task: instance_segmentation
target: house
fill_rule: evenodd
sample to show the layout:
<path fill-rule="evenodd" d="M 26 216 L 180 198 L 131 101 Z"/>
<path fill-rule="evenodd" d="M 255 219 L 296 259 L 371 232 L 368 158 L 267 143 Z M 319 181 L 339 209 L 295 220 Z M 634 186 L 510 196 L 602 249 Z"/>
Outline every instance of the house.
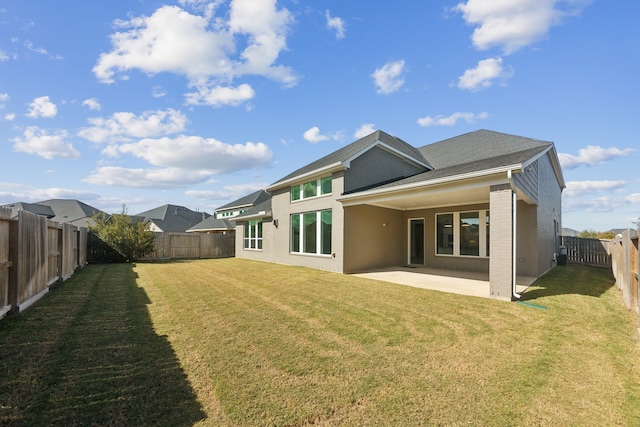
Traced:
<path fill-rule="evenodd" d="M 486 130 L 479 130 L 417 148 L 385 132 L 377 131 L 291 173 L 266 188 L 272 196 L 269 206 L 255 207 L 235 217 L 236 233 L 236 256 L 278 263 L 303 266 L 344 273 L 354 273 L 392 266 L 420 266 L 485 273 L 488 277 L 490 297 L 509 300 L 517 296 L 515 285 L 516 275 L 538 277 L 553 267 L 558 252 L 561 226 L 561 193 L 565 185 L 554 143 Z"/>
<path fill-rule="evenodd" d="M 79 227 L 87 227 L 94 224 L 92 217 L 97 214 L 104 212 L 78 200 L 68 199 L 52 199 L 34 203 L 24 203 L 20 202 L 11 204 L 5 206 L 12 209 L 12 216 L 17 216 L 18 210 L 23 210 L 47 217 L 47 218 L 60 223 L 69 223 Z"/>
<path fill-rule="evenodd" d="M 143 222 L 149 222 L 151 231 L 158 232 L 184 232 L 197 224 L 210 217 L 209 213 L 193 211 L 185 207 L 169 204 L 168 204 L 140 213 L 133 216 L 141 218 Z"/>
<path fill-rule="evenodd" d="M 248 195 L 222 206 L 216 209 L 215 216 L 218 218 L 226 219 L 233 218 L 243 213 L 248 209 L 253 207 L 267 200 L 271 200 L 271 194 L 262 189 Z"/>
<path fill-rule="evenodd" d="M 216 209 L 213 216 L 197 224 L 186 231 L 189 232 L 212 233 L 224 234 L 231 233 L 235 233 L 235 223 L 234 218 L 257 205 L 271 199 L 271 195 L 262 189 L 257 191 L 222 206 Z"/>
<path fill-rule="evenodd" d="M 186 232 L 207 233 L 215 233 L 222 234 L 235 233 L 235 222 L 227 219 L 222 219 L 211 216 L 210 217 L 190 228 L 186 230 Z"/>

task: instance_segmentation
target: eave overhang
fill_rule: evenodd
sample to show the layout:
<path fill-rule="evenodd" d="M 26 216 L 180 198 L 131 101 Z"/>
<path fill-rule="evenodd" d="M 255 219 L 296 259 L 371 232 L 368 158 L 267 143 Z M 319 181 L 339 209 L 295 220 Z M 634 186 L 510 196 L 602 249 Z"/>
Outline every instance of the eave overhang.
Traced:
<path fill-rule="evenodd" d="M 337 198 L 344 206 L 371 205 L 398 210 L 410 210 L 467 204 L 488 203 L 489 199 L 489 190 L 492 185 L 504 184 L 509 183 L 508 176 L 508 170 L 512 173 L 519 173 L 523 169 L 522 164 L 514 164 L 497 168 L 427 180 L 400 185 L 377 188 L 356 193 L 344 195 Z"/>

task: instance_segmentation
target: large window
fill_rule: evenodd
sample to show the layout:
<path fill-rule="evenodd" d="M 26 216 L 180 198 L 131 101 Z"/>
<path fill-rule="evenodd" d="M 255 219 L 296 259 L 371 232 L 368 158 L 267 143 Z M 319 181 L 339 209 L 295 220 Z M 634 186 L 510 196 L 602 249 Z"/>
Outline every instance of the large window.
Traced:
<path fill-rule="evenodd" d="M 244 249 L 262 249 L 262 220 L 250 220 L 245 223 L 244 234 Z"/>
<path fill-rule="evenodd" d="M 291 215 L 291 253 L 297 253 L 316 254 L 331 255 L 332 210 L 322 210 L 324 211 L 310 212 Z"/>
<path fill-rule="evenodd" d="M 445 255 L 485 257 L 489 256 L 489 211 L 483 210 L 478 211 L 445 213 L 436 215 L 436 255 Z"/>
<path fill-rule="evenodd" d="M 327 177 L 322 178 L 291 187 L 291 201 L 295 201 L 317 197 L 322 195 L 331 194 L 332 190 L 332 180 L 331 175 Z"/>

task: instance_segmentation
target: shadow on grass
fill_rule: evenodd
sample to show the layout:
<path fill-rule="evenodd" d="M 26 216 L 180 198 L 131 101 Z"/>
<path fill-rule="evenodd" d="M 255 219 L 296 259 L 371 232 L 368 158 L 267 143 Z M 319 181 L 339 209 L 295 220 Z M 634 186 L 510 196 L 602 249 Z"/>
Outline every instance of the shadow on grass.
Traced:
<path fill-rule="evenodd" d="M 144 290 L 137 286 L 132 264 L 96 264 L 79 271 L 69 281 L 54 286 L 46 297 L 21 315 L 4 319 L 0 324 L 0 425 L 156 425 L 187 426 L 206 417 L 167 338 L 155 333 L 147 308 L 150 302 Z"/>
<path fill-rule="evenodd" d="M 580 264 L 568 264 L 565 266 L 560 266 L 556 267 L 540 278 L 522 294 L 521 301 L 529 301 L 546 297 L 571 294 L 589 296 L 599 298 L 609 289 L 614 285 L 615 281 L 610 270 L 602 268 L 579 265 Z"/>

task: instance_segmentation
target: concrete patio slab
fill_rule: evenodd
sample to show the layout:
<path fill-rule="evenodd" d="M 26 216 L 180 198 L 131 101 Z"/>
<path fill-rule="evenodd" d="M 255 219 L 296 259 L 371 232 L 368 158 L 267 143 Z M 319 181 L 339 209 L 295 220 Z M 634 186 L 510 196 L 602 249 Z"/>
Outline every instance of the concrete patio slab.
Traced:
<path fill-rule="evenodd" d="M 489 277 L 488 273 L 483 273 L 456 271 L 419 267 L 400 266 L 402 267 L 393 267 L 352 274 L 356 276 L 426 289 L 463 295 L 491 298 L 490 293 Z M 537 279 L 533 277 L 517 277 L 517 292 L 522 293 Z"/>

